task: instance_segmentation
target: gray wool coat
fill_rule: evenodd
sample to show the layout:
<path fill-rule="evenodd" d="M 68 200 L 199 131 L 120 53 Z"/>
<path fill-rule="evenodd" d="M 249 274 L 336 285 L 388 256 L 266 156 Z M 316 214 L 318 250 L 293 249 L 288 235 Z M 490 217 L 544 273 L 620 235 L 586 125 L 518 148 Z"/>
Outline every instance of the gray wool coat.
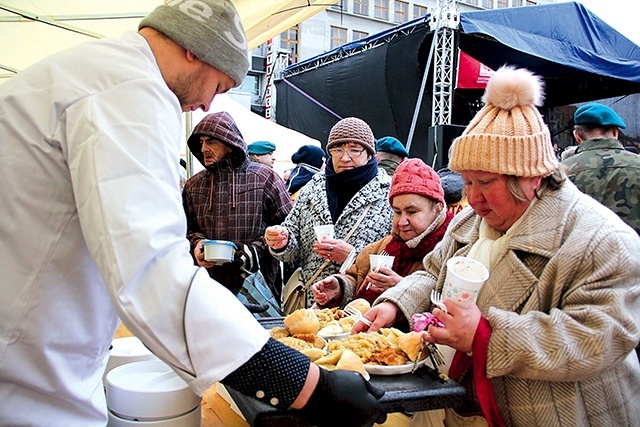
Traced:
<path fill-rule="evenodd" d="M 640 426 L 640 367 L 634 349 L 640 337 L 640 237 L 611 211 L 581 192 L 567 179 L 560 190 L 547 193 L 531 207 L 510 241 L 507 254 L 496 263 L 479 295 L 477 304 L 492 327 L 486 370 L 492 381 L 499 410 L 507 426 Z M 394 301 L 409 320 L 413 313 L 433 310 L 428 298 L 431 288 L 441 290 L 446 272 L 445 261 L 454 255 L 466 255 L 478 237 L 479 217 L 468 207 L 455 217 L 440 245 L 424 259 L 425 269 L 408 276 L 381 296 L 376 303 L 386 300 Z M 470 389 L 468 372 L 460 381 Z"/>
<path fill-rule="evenodd" d="M 270 250 L 274 257 L 285 262 L 297 262 L 301 268 L 305 283 L 325 261 L 311 249 L 316 239 L 313 226 L 332 223 L 331 215 L 329 210 L 326 191 L 326 178 L 324 173 L 317 173 L 300 191 L 293 208 L 282 224 L 289 231 L 289 240 L 287 246 L 279 251 Z M 359 253 L 367 245 L 381 239 L 391 232 L 393 213 L 388 201 L 390 186 L 390 180 L 385 171 L 379 170 L 378 175 L 357 192 L 348 203 L 334 225 L 334 238 L 344 240 L 368 204 L 372 204 L 363 220 L 348 241 Z M 315 281 L 333 274 L 338 273 L 341 263 L 329 262 Z M 307 306 L 312 303 L 312 296 L 309 290 Z"/>

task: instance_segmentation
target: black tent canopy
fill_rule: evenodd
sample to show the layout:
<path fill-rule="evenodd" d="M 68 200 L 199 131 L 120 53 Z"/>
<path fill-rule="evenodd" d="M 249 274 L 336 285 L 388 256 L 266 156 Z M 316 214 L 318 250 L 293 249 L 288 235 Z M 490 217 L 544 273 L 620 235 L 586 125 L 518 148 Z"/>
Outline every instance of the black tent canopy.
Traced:
<path fill-rule="evenodd" d="M 493 69 L 509 64 L 527 68 L 544 78 L 547 98 L 542 109 L 640 92 L 640 48 L 578 3 L 565 3 L 461 13 L 461 26 L 456 32 L 456 47 Z M 282 79 L 277 82 L 277 122 L 325 142 L 331 127 L 342 117 L 354 116 L 362 118 L 370 124 L 376 136 L 393 135 L 403 141 L 407 140 L 417 99 L 433 36 L 428 16 L 404 24 L 389 30 L 343 46 L 287 68 Z M 452 104 L 452 124 L 465 126 L 478 108 L 482 90 L 455 89 Z M 413 144 L 426 143 L 431 129 L 431 77 L 430 75 L 415 131 Z"/>

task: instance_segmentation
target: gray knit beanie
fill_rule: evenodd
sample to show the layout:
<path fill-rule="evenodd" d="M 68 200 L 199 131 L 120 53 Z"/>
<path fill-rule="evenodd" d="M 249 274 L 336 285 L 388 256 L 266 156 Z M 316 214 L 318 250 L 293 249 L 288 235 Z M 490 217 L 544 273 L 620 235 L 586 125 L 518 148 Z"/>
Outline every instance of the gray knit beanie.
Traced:
<path fill-rule="evenodd" d="M 330 132 L 327 145 L 327 150 L 331 149 L 332 147 L 350 142 L 360 144 L 372 155 L 376 153 L 375 144 L 376 140 L 370 127 L 366 122 L 358 118 L 353 117 L 349 117 L 341 120 L 333 126 Z"/>
<path fill-rule="evenodd" d="M 246 36 L 238 13 L 230 0 L 172 0 L 158 7 L 143 19 L 139 25 L 139 29 L 150 27 L 159 31 L 192 53 L 198 58 L 226 74 L 234 80 L 236 86 L 240 86 L 248 72 L 249 66 Z"/>

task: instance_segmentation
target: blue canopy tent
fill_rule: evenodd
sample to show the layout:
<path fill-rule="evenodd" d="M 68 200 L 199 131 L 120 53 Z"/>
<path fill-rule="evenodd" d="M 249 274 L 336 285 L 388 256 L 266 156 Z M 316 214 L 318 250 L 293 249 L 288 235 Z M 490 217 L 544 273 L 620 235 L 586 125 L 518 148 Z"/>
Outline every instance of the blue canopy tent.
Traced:
<path fill-rule="evenodd" d="M 560 106 L 640 92 L 640 48 L 577 2 L 553 4 L 461 13 L 461 26 L 456 32 L 456 47 L 493 69 L 509 64 L 530 69 L 545 80 L 546 98 L 542 110 Z M 393 135 L 403 141 L 407 139 L 433 36 L 427 16 L 355 42 L 346 44 L 324 54 L 290 66 L 285 70 L 283 79 L 276 82 L 278 122 L 324 142 L 332 125 L 342 117 L 356 116 L 365 120 L 371 125 L 376 136 Z M 461 131 L 478 109 L 483 89 L 456 89 L 453 95 L 451 122 Z M 426 144 L 431 136 L 431 69 L 426 92 L 423 98 L 413 140 L 414 145 Z"/>

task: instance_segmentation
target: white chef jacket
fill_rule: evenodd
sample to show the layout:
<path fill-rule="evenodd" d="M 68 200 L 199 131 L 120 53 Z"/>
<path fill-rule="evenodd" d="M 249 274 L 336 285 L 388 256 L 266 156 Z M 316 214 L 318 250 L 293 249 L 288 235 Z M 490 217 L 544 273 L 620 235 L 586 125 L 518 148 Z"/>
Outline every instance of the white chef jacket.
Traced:
<path fill-rule="evenodd" d="M 267 342 L 268 334 L 227 289 L 210 279 L 206 271 L 192 265 L 179 186 L 179 151 L 181 132 L 181 109 L 177 98 L 167 87 L 145 38 L 132 31 L 117 39 L 105 39 L 77 46 L 43 60 L 0 85 L 0 296 L 0 425 L 17 424 L 80 426 L 106 425 L 106 403 L 101 379 L 119 318 L 159 357 L 174 367 L 198 395 L 243 364 Z"/>

